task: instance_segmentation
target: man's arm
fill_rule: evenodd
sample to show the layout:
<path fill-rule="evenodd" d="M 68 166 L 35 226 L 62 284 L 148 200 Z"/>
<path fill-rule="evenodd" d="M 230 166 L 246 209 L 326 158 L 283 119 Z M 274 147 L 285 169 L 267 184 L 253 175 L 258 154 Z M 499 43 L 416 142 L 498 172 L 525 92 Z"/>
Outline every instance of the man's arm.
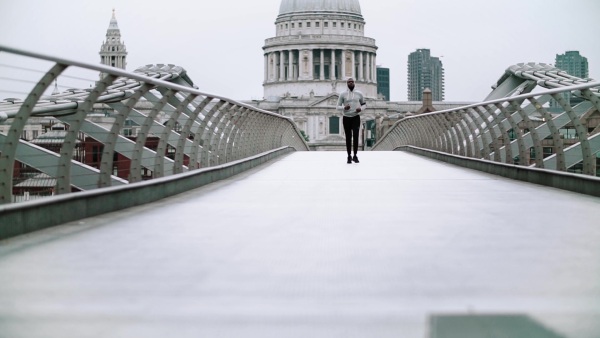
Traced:
<path fill-rule="evenodd" d="M 361 92 L 361 94 L 359 100 L 360 107 L 359 105 L 356 110 L 357 112 L 361 112 L 365 110 L 366 108 L 366 103 L 364 99 L 364 97 Z"/>
<path fill-rule="evenodd" d="M 345 101 L 343 93 L 339 95 L 338 101 L 336 106 L 336 110 L 339 111 L 343 112 L 345 110 L 345 106 L 344 101 Z"/>

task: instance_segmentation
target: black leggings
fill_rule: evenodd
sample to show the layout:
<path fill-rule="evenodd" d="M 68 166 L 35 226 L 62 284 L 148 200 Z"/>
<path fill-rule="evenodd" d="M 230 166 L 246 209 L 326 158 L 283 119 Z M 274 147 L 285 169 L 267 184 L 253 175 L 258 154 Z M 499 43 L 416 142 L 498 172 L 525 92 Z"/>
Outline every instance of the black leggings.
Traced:
<path fill-rule="evenodd" d="M 359 137 L 360 121 L 360 116 L 356 116 L 352 117 L 343 116 L 343 126 L 345 134 L 346 140 L 346 148 L 349 157 L 351 154 L 351 144 L 353 145 L 354 155 L 356 155 L 358 150 Z"/>

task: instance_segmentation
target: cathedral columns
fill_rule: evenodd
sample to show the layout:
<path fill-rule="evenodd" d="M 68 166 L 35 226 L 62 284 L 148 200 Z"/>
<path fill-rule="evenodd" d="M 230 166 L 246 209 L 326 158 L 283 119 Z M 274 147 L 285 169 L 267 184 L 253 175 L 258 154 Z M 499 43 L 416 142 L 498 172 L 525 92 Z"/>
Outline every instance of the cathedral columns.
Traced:
<path fill-rule="evenodd" d="M 293 81 L 295 80 L 294 63 L 294 55 L 293 50 L 290 50 L 288 51 L 289 55 L 288 61 L 289 59 L 288 68 L 288 81 Z"/>
<path fill-rule="evenodd" d="M 274 70 L 275 60 L 274 53 L 268 53 L 268 72 L 267 70 L 268 77 L 267 82 L 273 82 L 274 80 Z"/>
<path fill-rule="evenodd" d="M 359 55 L 359 60 L 358 77 L 358 81 L 364 81 L 364 61 L 363 56 L 364 52 L 360 50 Z"/>
<path fill-rule="evenodd" d="M 280 68 L 281 56 L 280 52 L 275 52 L 274 74 L 274 82 L 278 82 L 280 78 Z"/>
<path fill-rule="evenodd" d="M 280 59 L 279 60 L 279 68 L 280 66 L 279 73 L 279 80 L 280 82 L 285 80 L 285 62 L 284 51 L 280 51 L 279 54 Z"/>
<path fill-rule="evenodd" d="M 367 64 L 366 62 L 367 70 L 366 68 L 367 73 L 366 80 L 367 82 L 371 82 L 372 78 L 371 79 L 372 74 L 371 67 L 371 53 L 367 53 Z"/>
<path fill-rule="evenodd" d="M 269 71 L 268 62 L 268 54 L 265 54 L 264 57 L 264 82 L 266 83 L 268 80 L 268 69 Z"/>
<path fill-rule="evenodd" d="M 376 54 L 373 54 L 372 57 L 372 82 L 376 83 Z"/>
<path fill-rule="evenodd" d="M 352 76 L 357 81 L 369 83 L 376 83 L 376 54 L 371 52 L 364 51 L 331 49 L 312 49 L 294 50 L 294 49 L 275 51 L 264 54 L 264 82 L 266 83 L 305 80 L 333 81 L 338 80 L 344 80 Z M 338 50 L 341 60 L 337 58 Z"/>
<path fill-rule="evenodd" d="M 345 50 L 341 50 L 341 56 L 340 65 L 341 71 L 340 75 L 342 80 L 346 80 L 348 76 L 347 63 L 348 63 L 347 58 L 347 51 Z"/>
<path fill-rule="evenodd" d="M 278 52 L 272 52 L 272 67 L 271 72 L 272 70 L 271 77 L 271 81 L 273 82 L 277 82 L 279 78 L 279 57 L 280 57 Z"/>
<path fill-rule="evenodd" d="M 335 53 L 335 49 L 332 49 L 331 52 L 331 56 L 330 75 L 330 79 L 332 80 L 336 80 L 335 72 L 336 62 Z"/>
<path fill-rule="evenodd" d="M 355 51 L 351 51 L 351 62 L 352 66 L 351 73 L 351 77 L 355 78 L 356 81 L 356 55 Z"/>
<path fill-rule="evenodd" d="M 320 80 L 324 80 L 325 78 L 324 69 L 325 63 L 324 52 L 325 52 L 322 48 L 320 51 Z"/>

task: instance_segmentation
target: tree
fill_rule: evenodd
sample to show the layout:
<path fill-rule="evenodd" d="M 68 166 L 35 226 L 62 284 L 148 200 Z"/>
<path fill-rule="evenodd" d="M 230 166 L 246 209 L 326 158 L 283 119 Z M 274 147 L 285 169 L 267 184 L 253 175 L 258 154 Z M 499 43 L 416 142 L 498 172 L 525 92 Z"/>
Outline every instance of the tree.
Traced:
<path fill-rule="evenodd" d="M 306 134 L 303 130 L 300 130 L 300 132 L 306 142 L 309 142 L 309 136 L 307 135 Z"/>

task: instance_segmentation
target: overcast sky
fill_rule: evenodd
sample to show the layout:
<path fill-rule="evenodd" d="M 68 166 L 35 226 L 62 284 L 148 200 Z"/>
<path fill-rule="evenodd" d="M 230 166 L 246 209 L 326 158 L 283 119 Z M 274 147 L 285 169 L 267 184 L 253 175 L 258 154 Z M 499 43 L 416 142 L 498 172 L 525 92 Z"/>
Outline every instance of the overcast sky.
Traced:
<path fill-rule="evenodd" d="M 123 39 L 128 51 L 128 71 L 147 64 L 170 63 L 184 67 L 201 91 L 241 100 L 263 98 L 263 47 L 265 39 L 275 36 L 274 22 L 278 14 L 281 0 L 195 0 L 101 0 L 0 0 L 0 44 L 90 63 L 99 63 L 99 52 L 114 8 Z M 365 22 L 365 35 L 375 39 L 378 47 L 377 64 L 389 68 L 391 77 L 391 101 L 407 100 L 407 55 L 419 48 L 429 48 L 433 56 L 441 57 L 445 71 L 446 101 L 482 101 L 508 66 L 523 62 L 540 62 L 554 64 L 555 56 L 569 50 L 577 50 L 588 59 L 591 78 L 600 80 L 600 0 L 402 0 L 364 0 L 359 2 Z"/>

